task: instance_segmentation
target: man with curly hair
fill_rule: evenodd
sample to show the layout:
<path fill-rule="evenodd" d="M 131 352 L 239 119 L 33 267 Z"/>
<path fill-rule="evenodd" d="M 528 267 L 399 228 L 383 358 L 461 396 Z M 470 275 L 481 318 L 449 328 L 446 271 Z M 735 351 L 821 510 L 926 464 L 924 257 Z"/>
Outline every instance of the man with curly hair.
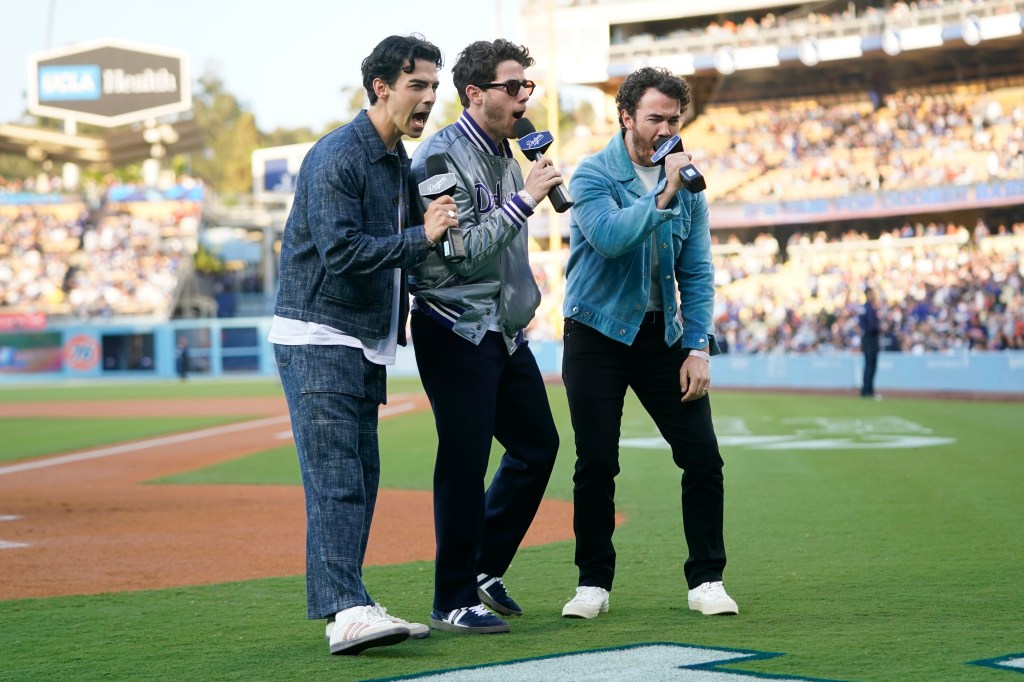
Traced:
<path fill-rule="evenodd" d="M 563 374 L 574 432 L 577 459 L 574 476 L 574 525 L 579 581 L 575 596 L 562 608 L 564 617 L 593 618 L 608 611 L 616 560 L 612 539 L 615 523 L 614 480 L 619 471 L 619 437 L 625 393 L 631 387 L 671 448 L 674 463 L 681 468 L 683 530 L 690 554 L 682 569 L 689 587 L 688 606 L 705 614 L 738 614 L 738 607 L 725 591 L 721 577 L 727 560 L 723 535 L 724 466 L 713 427 L 709 394 L 711 356 L 719 352 L 712 326 L 714 289 L 707 202 L 703 192 L 692 193 L 683 188 L 681 170 L 690 164 L 690 154 L 680 151 L 665 156 L 663 168 L 652 162 L 657 139 L 678 134 L 690 98 L 688 84 L 664 69 L 642 68 L 626 77 L 616 98 L 621 130 L 603 150 L 581 162 L 569 183 L 575 201 L 570 222 L 570 247 L 564 303 Z"/>
<path fill-rule="evenodd" d="M 471 43 L 458 57 L 452 77 L 464 109 L 460 118 L 420 145 L 413 157 L 413 171 L 419 182 L 437 173 L 436 165 L 454 174 L 458 224 L 464 233 L 465 259 L 455 263 L 437 249 L 410 273 L 410 289 L 414 297 L 411 327 L 418 370 L 433 410 L 438 437 L 434 476 L 434 508 L 436 543 L 435 588 L 430 627 L 460 633 L 509 632 L 509 623 L 484 605 L 504 616 L 521 616 L 522 608 L 508 595 L 502 579 L 539 507 L 558 450 L 558 438 L 541 375 L 523 332 L 541 300 L 528 258 L 527 218 L 552 187 L 563 181 L 549 159 L 535 162 L 525 180 L 508 142 L 534 88 L 524 71 L 534 63 L 526 48 L 501 39 Z M 489 487 L 483 485 L 493 439 L 505 449 Z"/>

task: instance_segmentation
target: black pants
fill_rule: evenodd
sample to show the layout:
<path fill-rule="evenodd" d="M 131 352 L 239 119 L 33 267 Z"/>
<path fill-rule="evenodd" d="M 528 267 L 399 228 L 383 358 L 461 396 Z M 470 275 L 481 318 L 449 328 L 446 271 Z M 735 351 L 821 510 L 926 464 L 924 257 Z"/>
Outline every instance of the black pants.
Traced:
<path fill-rule="evenodd" d="M 874 383 L 877 367 L 877 361 L 879 350 L 879 339 L 877 335 L 862 337 L 862 348 L 865 362 L 861 392 L 861 396 L 870 396 L 874 395 Z"/>
<path fill-rule="evenodd" d="M 678 374 L 684 358 L 682 348 L 668 348 L 663 339 L 665 322 L 658 316 L 657 322 L 644 324 L 631 347 L 613 340 L 587 326 L 569 319 L 564 324 L 563 373 L 575 436 L 577 460 L 574 477 L 574 524 L 579 585 L 612 589 L 616 555 L 613 545 L 615 476 L 619 473 L 619 439 L 625 390 L 631 387 L 671 448 L 674 462 L 685 472 L 681 476 L 683 529 L 689 552 L 683 571 L 690 589 L 708 581 L 720 580 L 726 564 L 723 530 L 724 485 L 723 464 L 712 422 L 709 397 L 682 403 Z"/>
<path fill-rule="evenodd" d="M 528 345 L 523 345 L 510 356 L 500 333 L 488 332 L 478 347 L 421 314 L 414 311 L 411 322 L 417 366 L 433 411 L 439 440 L 434 475 L 434 509 L 436 545 L 434 609 L 448 610 L 480 604 L 476 586 L 476 574 L 504 575 L 536 513 L 550 477 L 558 447 L 558 436 L 539 369 Z M 484 483 L 493 437 L 505 448 L 497 470 L 486 492 Z"/>

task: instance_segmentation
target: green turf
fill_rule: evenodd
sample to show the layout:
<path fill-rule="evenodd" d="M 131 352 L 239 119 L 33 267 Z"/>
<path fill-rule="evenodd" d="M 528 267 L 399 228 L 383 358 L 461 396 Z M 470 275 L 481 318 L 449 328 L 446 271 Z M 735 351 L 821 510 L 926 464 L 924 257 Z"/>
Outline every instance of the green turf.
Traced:
<path fill-rule="evenodd" d="M 282 395 L 280 381 L 260 378 L 246 381 L 220 381 L 200 379 L 182 382 L 177 380 L 160 381 L 118 382 L 108 381 L 50 385 L 14 386 L 3 386 L 0 390 L 0 404 L 7 402 L 35 402 L 151 399 L 204 398 Z"/>
<path fill-rule="evenodd" d="M 62 418 L 57 422 L 42 418 L 0 418 L 0 462 L 11 461 L 33 457 L 73 451 L 172 433 L 196 430 L 201 428 L 238 421 L 238 417 L 171 417 L 139 419 L 135 418 Z"/>
<path fill-rule="evenodd" d="M 657 641 L 781 653 L 778 657 L 724 667 L 736 671 L 842 680 L 1010 680 L 1013 673 L 969 665 L 973 661 L 1024 652 L 1024 591 L 1020 587 L 1024 557 L 1024 470 L 1019 457 L 1020 404 L 812 397 L 724 392 L 714 395 L 716 419 L 726 461 L 726 535 L 730 560 L 725 583 L 742 608 L 740 617 L 707 618 L 686 609 L 677 471 L 664 449 L 623 448 L 617 500 L 628 521 L 616 531 L 618 567 L 611 612 L 591 622 L 560 619 L 560 608 L 576 584 L 571 541 L 521 550 L 505 579 L 528 615 L 514 621 L 512 635 L 461 637 L 445 633 L 352 657 L 327 656 L 320 624 L 304 621 L 304 584 L 301 576 L 192 588 L 109 595 L 0 602 L 1 678 L 17 680 L 84 679 L 374 679 L 536 656 Z M 430 415 L 422 412 L 381 422 L 383 486 L 428 489 L 435 440 Z M 365 579 L 375 597 L 401 616 L 424 620 L 430 605 L 432 563 L 366 568 Z M 190 482 L 297 483 L 293 447 L 283 447 L 191 474 Z M 548 496 L 571 499 L 572 441 L 562 389 L 550 392 L 564 443 Z M 634 401 L 628 402 L 622 435 L 625 440 L 654 437 L 655 431 Z M 893 432 L 955 441 L 923 447 L 863 447 Z M 784 440 L 774 450 L 739 443 L 773 436 Z M 799 447 L 812 440 L 829 444 L 820 448 Z"/>

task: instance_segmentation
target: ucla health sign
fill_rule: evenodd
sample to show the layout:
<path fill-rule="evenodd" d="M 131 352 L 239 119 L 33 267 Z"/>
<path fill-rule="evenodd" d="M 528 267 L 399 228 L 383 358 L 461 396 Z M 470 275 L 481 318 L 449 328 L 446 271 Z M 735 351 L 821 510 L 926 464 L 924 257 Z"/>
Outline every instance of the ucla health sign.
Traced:
<path fill-rule="evenodd" d="M 107 40 L 32 55 L 30 59 L 29 90 L 29 111 L 34 115 L 79 121 L 107 127 L 117 126 L 189 110 L 192 105 L 187 55 L 181 51 Z"/>

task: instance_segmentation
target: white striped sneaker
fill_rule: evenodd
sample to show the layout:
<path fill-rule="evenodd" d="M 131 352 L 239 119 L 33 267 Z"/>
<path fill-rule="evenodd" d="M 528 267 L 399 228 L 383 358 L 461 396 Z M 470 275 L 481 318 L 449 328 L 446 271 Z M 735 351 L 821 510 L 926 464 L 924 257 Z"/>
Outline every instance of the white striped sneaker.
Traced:
<path fill-rule="evenodd" d="M 403 619 L 388 613 L 386 608 L 378 603 L 375 607 L 383 616 L 392 622 L 407 627 L 410 632 L 410 639 L 422 639 L 428 637 L 430 633 L 430 628 L 421 623 L 409 622 Z M 325 636 L 329 644 L 335 621 L 333 617 L 326 623 Z"/>
<path fill-rule="evenodd" d="M 408 627 L 394 622 L 380 613 L 376 606 L 367 605 L 350 608 L 336 614 L 335 621 L 330 629 L 329 650 L 331 654 L 357 654 L 370 647 L 385 646 L 399 643 L 409 638 L 410 632 Z"/>

